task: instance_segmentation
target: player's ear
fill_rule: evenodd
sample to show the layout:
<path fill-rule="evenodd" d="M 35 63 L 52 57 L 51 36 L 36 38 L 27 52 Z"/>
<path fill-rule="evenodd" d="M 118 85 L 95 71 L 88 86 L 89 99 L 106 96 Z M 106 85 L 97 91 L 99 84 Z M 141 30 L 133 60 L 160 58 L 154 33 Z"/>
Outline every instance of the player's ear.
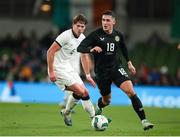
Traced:
<path fill-rule="evenodd" d="M 72 27 L 77 23 L 75 23 L 73 21 L 72 26 Z"/>
<path fill-rule="evenodd" d="M 73 28 L 74 23 L 72 23 L 71 27 Z"/>
<path fill-rule="evenodd" d="M 117 24 L 116 23 L 115 17 L 113 20 L 113 25 Z"/>

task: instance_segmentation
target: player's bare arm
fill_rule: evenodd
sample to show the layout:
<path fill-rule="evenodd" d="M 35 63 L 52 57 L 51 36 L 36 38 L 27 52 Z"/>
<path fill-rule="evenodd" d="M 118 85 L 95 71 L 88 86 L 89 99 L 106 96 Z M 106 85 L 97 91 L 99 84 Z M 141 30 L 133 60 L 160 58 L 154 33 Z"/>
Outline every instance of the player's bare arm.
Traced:
<path fill-rule="evenodd" d="M 50 47 L 47 52 L 47 62 L 48 66 L 49 76 L 51 81 L 54 82 L 56 81 L 56 77 L 55 76 L 53 67 L 54 57 L 56 51 L 60 50 L 60 47 L 55 41 Z"/>
<path fill-rule="evenodd" d="M 136 73 L 136 70 L 131 61 L 128 61 L 128 67 L 130 71 L 132 74 L 133 75 L 137 74 Z"/>
<path fill-rule="evenodd" d="M 82 53 L 81 54 L 81 62 L 83 67 L 84 73 L 85 71 L 87 81 L 94 87 L 96 87 L 96 84 L 90 74 L 90 67 L 91 69 L 90 59 L 89 55 L 85 53 L 86 54 Z"/>

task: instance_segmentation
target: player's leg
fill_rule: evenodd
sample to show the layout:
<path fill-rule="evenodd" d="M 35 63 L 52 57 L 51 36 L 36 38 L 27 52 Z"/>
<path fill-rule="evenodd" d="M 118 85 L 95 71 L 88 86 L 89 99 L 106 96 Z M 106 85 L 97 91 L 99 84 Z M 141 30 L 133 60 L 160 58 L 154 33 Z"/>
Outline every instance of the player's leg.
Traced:
<path fill-rule="evenodd" d="M 73 92 L 69 97 L 67 101 L 67 103 L 64 109 L 61 110 L 61 114 L 64 118 L 64 121 L 67 126 L 72 126 L 71 113 L 71 112 L 75 106 L 78 102 L 80 98 L 79 99 L 75 99 L 73 96 L 72 98 Z"/>
<path fill-rule="evenodd" d="M 82 98 L 82 105 L 84 109 L 89 115 L 90 118 L 92 119 L 95 115 L 95 110 L 93 105 L 90 99 L 84 98 Z"/>
<path fill-rule="evenodd" d="M 133 88 L 132 82 L 130 80 L 126 80 L 128 81 L 125 81 L 122 83 L 121 84 L 119 87 L 124 91 L 131 100 L 132 104 L 133 107 L 136 112 L 141 120 L 145 119 L 146 118 L 145 115 L 144 110 L 142 104 L 140 100 L 137 96 Z"/>
<path fill-rule="evenodd" d="M 72 91 L 68 90 L 64 90 L 64 97 L 62 103 L 60 103 L 62 109 L 64 109 L 65 108 L 69 97 L 72 93 Z"/>
<path fill-rule="evenodd" d="M 73 92 L 69 90 L 64 90 L 64 96 L 63 101 L 59 104 L 61 107 L 61 111 L 63 108 L 64 110 L 67 104 L 67 102 L 70 96 Z M 74 108 L 72 111 L 71 109 L 71 113 L 75 113 L 75 112 Z"/>
<path fill-rule="evenodd" d="M 111 83 L 113 83 L 109 80 L 97 79 L 96 77 L 97 86 L 98 84 L 99 91 L 101 95 L 101 96 L 98 100 L 96 112 L 96 116 L 97 115 L 103 114 L 102 113 L 103 108 L 109 105 L 111 101 Z"/>
<path fill-rule="evenodd" d="M 66 108 L 62 110 L 61 111 L 62 116 L 64 117 L 64 121 L 67 126 L 71 126 L 72 124 L 71 115 L 71 111 L 75 106 L 81 98 L 82 94 L 80 90 L 82 90 L 79 87 L 80 84 L 77 83 L 83 83 L 81 79 L 80 78 L 77 73 L 73 72 L 70 73 L 70 72 L 63 71 L 63 73 L 59 73 L 59 71 L 56 71 L 56 76 L 57 80 L 55 82 L 58 87 L 62 90 L 69 90 L 73 92 L 74 92 L 73 90 L 77 91 L 77 93 L 71 94 L 68 99 L 67 101 Z M 77 81 L 74 77 L 74 76 L 77 77 Z M 75 86 L 72 86 L 72 89 L 70 88 L 72 84 L 73 85 Z M 75 84 L 76 83 L 78 84 Z"/>
<path fill-rule="evenodd" d="M 149 130 L 147 129 L 153 128 L 154 125 L 147 120 L 145 114 L 142 103 L 138 96 L 136 94 L 134 90 L 132 82 L 129 80 L 124 81 L 123 83 L 121 83 L 119 87 L 126 93 L 131 100 L 132 104 L 133 107 L 135 111 L 141 120 L 142 121 L 142 125 L 144 129 L 145 130 Z"/>
<path fill-rule="evenodd" d="M 87 113 L 88 111 L 89 116 L 92 117 L 95 115 L 95 111 L 93 106 L 90 100 L 89 94 L 83 83 L 81 79 L 77 73 L 71 73 L 71 77 L 69 77 L 69 80 L 71 80 L 71 83 L 67 83 L 66 86 L 67 84 L 67 89 L 72 91 L 73 93 L 69 98 L 65 109 L 65 113 L 67 113 L 67 114 L 71 112 L 71 111 L 75 106 L 77 104 L 78 100 L 82 99 L 82 103 L 83 107 L 84 108 Z"/>
<path fill-rule="evenodd" d="M 66 86 L 66 90 L 71 90 L 73 92 L 69 97 L 67 101 L 67 103 L 65 109 L 62 110 L 61 113 L 63 115 L 65 124 L 68 126 L 72 126 L 71 113 L 71 112 L 73 109 L 77 104 L 83 95 L 83 91 L 84 92 L 80 85 L 81 84 L 75 83 L 70 86 Z"/>
<path fill-rule="evenodd" d="M 109 95 L 101 96 L 98 100 L 97 106 L 95 107 L 97 107 L 96 111 L 96 115 L 101 115 L 104 107 L 108 106 L 110 104 L 111 98 L 111 92 Z"/>
<path fill-rule="evenodd" d="M 95 110 L 93 105 L 90 99 L 89 93 L 84 84 L 81 84 L 83 90 L 84 88 L 84 94 L 81 98 L 82 105 L 84 110 L 88 113 L 90 118 L 92 119 L 95 115 Z"/>
<path fill-rule="evenodd" d="M 121 65 L 120 67 L 119 67 L 115 69 L 114 68 L 113 80 L 117 87 L 118 87 L 124 91 L 131 100 L 132 104 L 133 107 L 135 111 L 139 117 L 142 122 L 142 123 L 144 130 L 146 130 L 153 127 L 153 124 L 152 124 L 146 120 L 146 118 L 142 103 L 138 96 L 136 94 L 134 90 L 133 85 L 127 73 Z"/>
<path fill-rule="evenodd" d="M 76 105 L 80 99 L 82 99 L 82 103 L 84 110 L 88 113 L 91 118 L 94 117 L 95 113 L 95 112 L 92 102 L 91 103 L 90 98 L 87 90 L 84 86 L 79 84 L 80 83 L 76 83 L 72 85 L 67 87 L 69 89 L 73 91 L 73 94 L 71 95 L 70 96 L 67 103 L 65 110 L 63 112 L 64 115 L 70 115 L 70 113 L 72 110 Z M 70 120 L 65 120 L 66 125 L 72 125 L 72 120 L 71 122 L 69 116 L 68 118 L 66 118 Z"/>
<path fill-rule="evenodd" d="M 87 90 L 82 83 L 81 85 L 77 83 L 74 84 L 68 87 L 69 88 L 73 91 L 73 94 L 71 95 L 70 96 L 66 106 L 66 110 L 69 111 L 71 111 L 77 103 L 76 102 L 80 99 L 82 99 L 82 104 L 85 111 L 88 112 L 90 117 L 94 117 L 95 113 L 93 105 L 91 101 L 90 100 L 89 94 Z"/>
<path fill-rule="evenodd" d="M 95 116 L 96 115 L 101 115 L 103 111 L 103 107 L 104 108 L 110 104 L 111 100 L 111 92 L 107 95 L 101 95 L 103 96 L 99 98 L 98 101 L 96 108 Z M 108 123 L 109 123 L 113 120 L 110 118 L 106 118 L 108 119 Z"/>

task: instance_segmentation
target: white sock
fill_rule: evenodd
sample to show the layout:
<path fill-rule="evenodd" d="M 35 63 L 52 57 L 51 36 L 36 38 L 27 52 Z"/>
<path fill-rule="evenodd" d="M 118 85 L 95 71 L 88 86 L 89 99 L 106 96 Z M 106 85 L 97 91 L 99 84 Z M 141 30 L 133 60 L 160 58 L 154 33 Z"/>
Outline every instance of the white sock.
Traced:
<path fill-rule="evenodd" d="M 72 91 L 66 90 L 64 90 L 65 96 L 64 94 L 64 99 L 62 104 L 65 108 L 68 101 L 69 97 L 72 93 Z"/>
<path fill-rule="evenodd" d="M 91 101 L 90 102 L 90 98 L 89 100 L 82 100 L 82 105 L 84 109 L 89 115 L 92 119 L 95 115 L 95 110 L 93 105 Z"/>
<path fill-rule="evenodd" d="M 67 114 L 68 113 L 71 112 L 71 111 L 77 104 L 79 100 L 75 99 L 72 95 L 73 94 L 71 94 L 68 99 L 65 110 Z"/>

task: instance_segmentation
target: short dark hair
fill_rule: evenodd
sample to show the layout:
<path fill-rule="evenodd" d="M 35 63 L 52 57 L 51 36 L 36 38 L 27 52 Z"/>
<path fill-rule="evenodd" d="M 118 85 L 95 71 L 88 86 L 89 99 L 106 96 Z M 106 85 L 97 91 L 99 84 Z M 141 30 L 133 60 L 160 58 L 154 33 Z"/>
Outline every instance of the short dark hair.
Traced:
<path fill-rule="evenodd" d="M 76 24 L 77 22 L 81 22 L 85 24 L 89 23 L 88 22 L 86 17 L 84 16 L 86 15 L 80 14 L 76 15 L 73 19 L 73 24 Z"/>
<path fill-rule="evenodd" d="M 109 15 L 113 17 L 114 19 L 115 17 L 115 16 L 114 12 L 110 10 L 105 10 L 107 11 L 103 12 L 102 16 L 105 15 Z"/>

